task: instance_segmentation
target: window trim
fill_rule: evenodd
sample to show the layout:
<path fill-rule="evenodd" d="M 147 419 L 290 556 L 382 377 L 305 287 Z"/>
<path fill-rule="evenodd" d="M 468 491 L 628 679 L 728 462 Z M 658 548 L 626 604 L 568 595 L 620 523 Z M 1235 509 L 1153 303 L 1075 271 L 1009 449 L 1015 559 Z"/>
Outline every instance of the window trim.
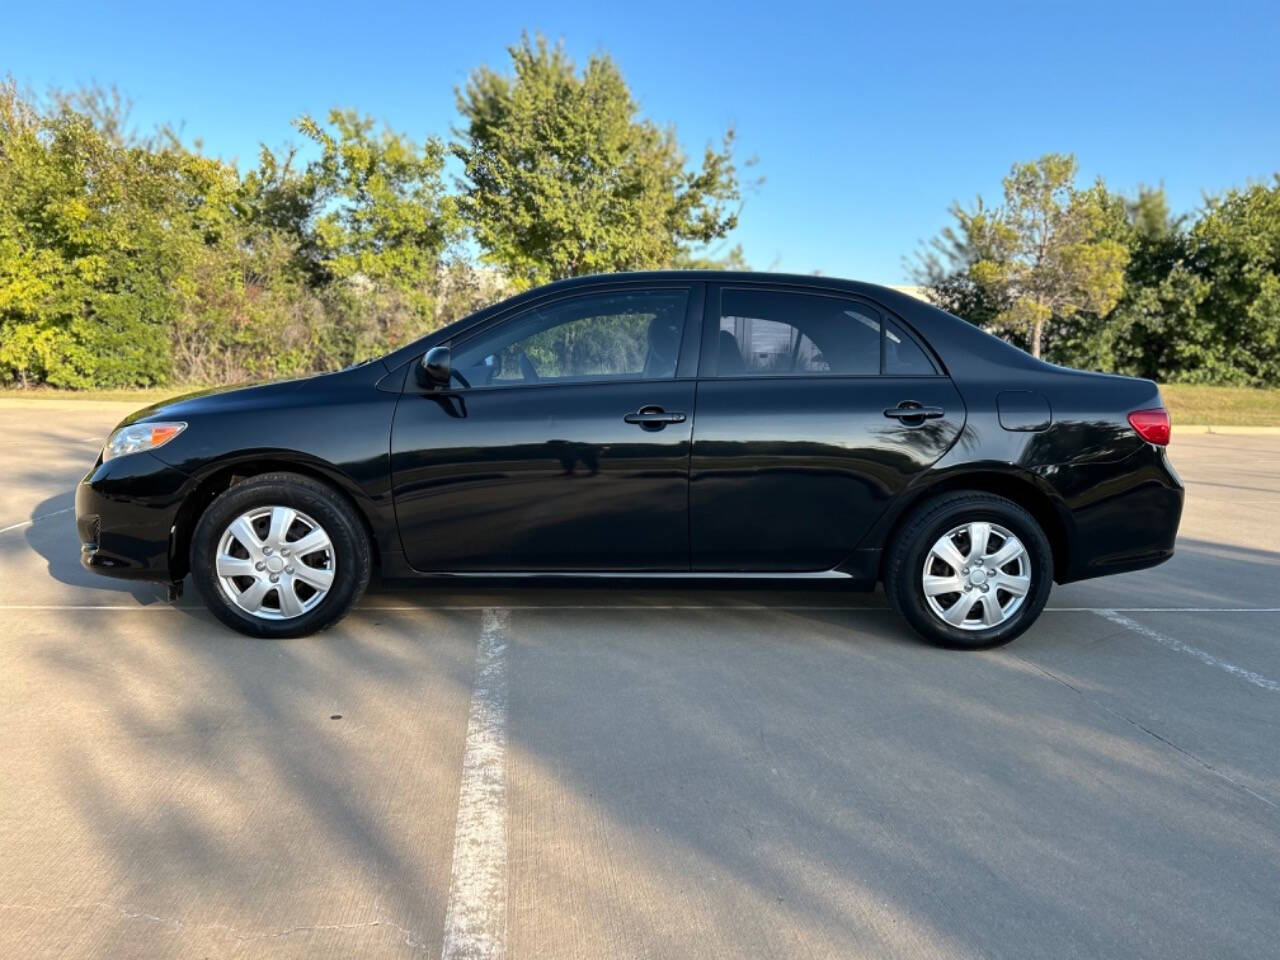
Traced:
<path fill-rule="evenodd" d="M 805 287 L 763 282 L 759 284 L 737 281 L 726 283 L 711 283 L 707 292 L 703 323 L 702 349 L 697 375 L 699 379 L 734 381 L 819 379 L 832 380 L 839 379 L 868 380 L 876 378 L 915 379 L 950 379 L 938 356 L 900 316 L 871 298 L 833 289 Z M 879 314 L 881 319 L 881 333 L 879 339 L 879 371 L 874 374 L 837 374 L 813 372 L 789 373 L 719 374 L 719 358 L 718 339 L 722 309 L 722 296 L 725 291 L 789 294 L 848 301 L 870 308 Z M 885 326 L 886 320 L 918 347 L 935 370 L 932 374 L 894 374 L 885 371 Z"/>
<path fill-rule="evenodd" d="M 493 383 L 465 387 L 453 386 L 446 391 L 415 388 L 416 391 L 464 395 L 475 392 L 516 389 L 646 383 L 662 383 L 696 378 L 699 359 L 698 338 L 689 336 L 704 313 L 706 283 L 676 281 L 652 283 L 621 283 L 575 291 L 567 291 L 559 296 L 544 298 L 515 311 L 509 311 L 470 328 L 435 346 L 447 346 L 453 352 L 473 340 L 510 323 L 516 322 L 531 313 L 577 300 L 618 295 L 672 292 L 683 293 L 686 297 L 686 309 L 681 331 L 681 342 L 677 352 L 677 366 L 673 376 L 660 378 L 624 375 L 613 377 L 588 377 L 527 382 Z M 406 388 L 415 382 L 415 377 L 406 377 Z M 413 358 L 411 364 L 421 363 L 422 354 Z"/>

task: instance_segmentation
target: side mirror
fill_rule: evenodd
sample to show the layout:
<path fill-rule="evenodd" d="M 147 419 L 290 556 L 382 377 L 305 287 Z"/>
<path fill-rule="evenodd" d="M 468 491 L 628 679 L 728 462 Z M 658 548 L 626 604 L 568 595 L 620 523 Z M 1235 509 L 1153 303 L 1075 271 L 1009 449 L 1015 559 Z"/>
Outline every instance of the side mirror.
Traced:
<path fill-rule="evenodd" d="M 424 356 L 417 370 L 418 383 L 424 387 L 434 389 L 445 389 L 449 387 L 452 375 L 451 364 L 451 349 L 447 346 L 436 346 L 428 351 Z"/>

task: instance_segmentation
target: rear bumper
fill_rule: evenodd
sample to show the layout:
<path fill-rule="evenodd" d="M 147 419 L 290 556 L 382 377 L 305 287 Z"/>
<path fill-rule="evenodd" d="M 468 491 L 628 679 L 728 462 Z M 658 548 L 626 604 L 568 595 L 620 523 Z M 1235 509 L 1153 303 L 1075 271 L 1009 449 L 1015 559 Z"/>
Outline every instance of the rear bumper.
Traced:
<path fill-rule="evenodd" d="M 1066 489 L 1060 488 L 1070 513 L 1072 531 L 1067 569 L 1059 572 L 1058 582 L 1063 583 L 1151 567 L 1172 558 L 1184 500 L 1184 489 L 1163 448 L 1147 445 L 1120 463 L 1073 467 L 1059 482 L 1066 481 Z"/>
<path fill-rule="evenodd" d="M 81 543 L 81 563 L 87 570 L 113 577 L 170 582 L 172 564 L 171 547 L 174 522 L 191 478 L 147 453 L 137 453 L 97 465 L 78 485 L 76 493 L 76 523 Z"/>

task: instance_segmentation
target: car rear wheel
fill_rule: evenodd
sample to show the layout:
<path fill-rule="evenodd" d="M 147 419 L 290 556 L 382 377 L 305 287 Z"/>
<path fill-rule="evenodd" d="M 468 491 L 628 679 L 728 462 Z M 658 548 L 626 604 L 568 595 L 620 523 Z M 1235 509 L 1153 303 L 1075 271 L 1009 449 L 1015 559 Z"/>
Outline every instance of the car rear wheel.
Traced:
<path fill-rule="evenodd" d="M 909 514 L 887 555 L 884 583 L 890 603 L 922 637 L 936 645 L 975 650 L 1007 643 L 1027 629 L 1042 612 L 1052 586 L 1052 552 L 1044 532 L 1029 513 L 1011 500 L 988 493 L 961 491 L 930 500 Z"/>
<path fill-rule="evenodd" d="M 194 581 L 208 609 L 223 622 L 249 636 L 281 638 L 303 636 L 326 628 L 339 620 L 361 596 L 368 583 L 371 565 L 369 541 L 351 506 L 331 488 L 306 476 L 288 473 L 274 473 L 251 478 L 233 486 L 213 501 L 197 524 L 191 546 L 191 570 Z"/>

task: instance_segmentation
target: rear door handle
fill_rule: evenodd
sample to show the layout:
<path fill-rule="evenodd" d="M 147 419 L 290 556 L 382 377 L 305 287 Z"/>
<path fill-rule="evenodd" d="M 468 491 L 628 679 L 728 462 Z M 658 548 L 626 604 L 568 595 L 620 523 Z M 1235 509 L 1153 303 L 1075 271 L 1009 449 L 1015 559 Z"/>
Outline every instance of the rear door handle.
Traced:
<path fill-rule="evenodd" d="M 657 406 L 647 406 L 634 413 L 628 413 L 623 417 L 625 423 L 639 425 L 646 430 L 658 430 L 669 424 L 683 423 L 686 419 L 686 413 L 673 411 L 669 412 Z"/>
<path fill-rule="evenodd" d="M 905 422 L 912 421 L 922 423 L 926 420 L 944 417 L 945 412 L 941 407 L 921 405 L 912 401 L 904 401 L 894 408 L 888 408 L 883 411 L 885 417 L 898 419 Z"/>

